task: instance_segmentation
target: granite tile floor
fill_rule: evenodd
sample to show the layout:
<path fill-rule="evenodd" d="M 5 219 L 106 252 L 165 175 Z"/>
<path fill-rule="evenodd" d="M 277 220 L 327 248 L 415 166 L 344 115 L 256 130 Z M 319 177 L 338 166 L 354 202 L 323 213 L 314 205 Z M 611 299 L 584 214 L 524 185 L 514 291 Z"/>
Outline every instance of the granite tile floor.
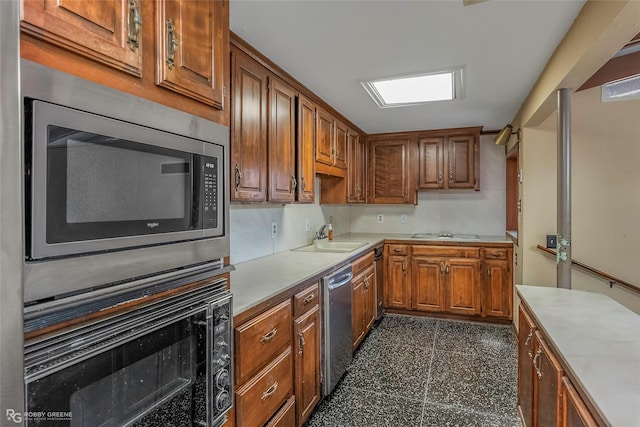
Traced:
<path fill-rule="evenodd" d="M 521 427 L 516 408 L 517 384 L 517 341 L 510 325 L 496 325 L 410 316 L 386 314 L 361 345 L 346 373 L 332 394 L 322 401 L 306 423 L 306 427 L 375 427 L 379 426 L 400 427 L 478 426 Z"/>

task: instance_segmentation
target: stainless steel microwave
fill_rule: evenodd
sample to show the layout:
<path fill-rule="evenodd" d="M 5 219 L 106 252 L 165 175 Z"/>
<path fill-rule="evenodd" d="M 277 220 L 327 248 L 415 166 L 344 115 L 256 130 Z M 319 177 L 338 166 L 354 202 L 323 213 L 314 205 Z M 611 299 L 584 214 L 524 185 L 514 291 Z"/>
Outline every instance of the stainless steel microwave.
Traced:
<path fill-rule="evenodd" d="M 27 303 L 63 297 L 133 280 L 213 262 L 217 263 L 229 254 L 228 196 L 225 184 L 229 160 L 229 138 L 228 127 L 22 59 L 21 74 L 23 99 L 25 238 L 24 296 Z"/>
<path fill-rule="evenodd" d="M 224 168 L 222 146 L 193 139 L 33 99 L 24 108 L 31 122 L 31 154 L 27 159 L 26 173 L 31 202 L 28 258 L 32 260 L 123 249 L 219 236 L 224 234 L 222 200 Z"/>

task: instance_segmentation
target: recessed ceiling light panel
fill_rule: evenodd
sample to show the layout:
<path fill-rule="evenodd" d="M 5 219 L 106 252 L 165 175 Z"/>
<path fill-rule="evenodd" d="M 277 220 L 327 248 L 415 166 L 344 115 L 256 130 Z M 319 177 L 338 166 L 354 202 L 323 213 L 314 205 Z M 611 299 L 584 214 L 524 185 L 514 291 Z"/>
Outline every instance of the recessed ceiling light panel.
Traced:
<path fill-rule="evenodd" d="M 607 102 L 627 100 L 635 100 L 640 99 L 640 74 L 608 83 L 602 85 L 602 102 Z"/>
<path fill-rule="evenodd" d="M 453 68 L 410 75 L 392 77 L 361 82 L 364 88 L 380 108 L 385 108 L 416 105 L 437 101 L 445 101 L 463 98 L 463 67 Z"/>

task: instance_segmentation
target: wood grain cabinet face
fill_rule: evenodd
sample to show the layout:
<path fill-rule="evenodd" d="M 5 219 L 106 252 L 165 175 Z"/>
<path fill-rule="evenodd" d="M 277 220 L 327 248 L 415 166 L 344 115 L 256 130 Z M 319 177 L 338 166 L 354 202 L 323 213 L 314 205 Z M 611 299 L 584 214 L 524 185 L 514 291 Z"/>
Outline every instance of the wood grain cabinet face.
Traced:
<path fill-rule="evenodd" d="M 295 192 L 297 185 L 295 162 L 296 161 L 295 152 L 296 143 L 295 132 L 296 102 L 296 93 L 292 87 L 277 78 L 271 78 L 269 89 L 269 137 L 268 148 L 269 192 L 268 196 L 269 200 L 277 202 L 293 202 L 295 198 Z"/>
<path fill-rule="evenodd" d="M 445 309 L 445 287 L 444 289 L 446 260 L 442 258 L 437 258 L 415 257 L 412 258 L 411 272 L 412 270 L 412 293 L 413 295 L 412 308 L 419 311 L 428 311 L 443 312 Z"/>
<path fill-rule="evenodd" d="M 534 423 L 533 398 L 534 394 L 533 389 L 533 371 L 534 337 L 536 329 L 535 325 L 529 314 L 520 305 L 519 312 L 518 351 L 518 402 L 521 418 L 524 423 L 524 427 L 533 427 Z"/>
<path fill-rule="evenodd" d="M 321 340 L 320 329 L 320 314 L 319 307 L 316 303 L 313 309 L 295 320 L 294 331 L 295 373 L 295 394 L 297 402 L 297 426 L 301 426 L 306 421 L 320 399 L 320 344 Z M 287 424 L 292 427 L 295 424 Z"/>
<path fill-rule="evenodd" d="M 142 27 L 152 23 L 142 23 L 140 7 L 141 0 L 23 0 L 23 10 L 21 26 L 22 31 L 37 38 L 79 54 L 95 61 L 140 78 L 142 74 Z"/>
<path fill-rule="evenodd" d="M 231 201 L 246 202 L 253 202 L 266 201 L 267 191 L 267 103 L 268 71 L 240 51 L 232 50 L 232 84 L 233 106 L 231 114 Z"/>
<path fill-rule="evenodd" d="M 197 100 L 218 109 L 224 109 L 224 58 L 225 52 L 223 28 L 223 2 L 219 0 L 206 1 L 190 0 L 158 0 L 156 4 L 156 84 L 183 95 Z"/>
<path fill-rule="evenodd" d="M 335 166 L 341 169 L 347 169 L 347 160 L 348 132 L 347 128 L 345 124 L 338 120 L 334 119 L 334 129 L 335 133 L 334 142 L 334 166 Z"/>
<path fill-rule="evenodd" d="M 508 259 L 485 259 L 483 295 L 482 311 L 484 316 L 511 319 L 512 317 L 511 309 L 513 297 L 513 291 L 511 271 L 511 261 Z"/>
<path fill-rule="evenodd" d="M 412 184 L 411 173 L 411 154 L 410 141 L 406 139 L 386 141 L 371 141 L 369 148 L 370 170 L 369 168 L 370 203 L 413 203 L 415 192 Z"/>
<path fill-rule="evenodd" d="M 585 404 L 567 377 L 563 377 L 561 385 L 562 405 L 561 427 L 598 427 L 596 422 L 587 409 Z"/>
<path fill-rule="evenodd" d="M 481 310 L 480 285 L 480 276 L 481 260 L 477 259 L 453 258 L 448 260 L 445 269 L 446 282 L 445 283 L 445 310 L 450 313 L 475 316 L 480 314 Z"/>
<path fill-rule="evenodd" d="M 404 255 L 387 255 L 386 270 L 387 274 L 385 286 L 385 307 L 393 309 L 410 309 L 411 288 L 409 288 L 410 264 L 410 260 L 408 256 Z"/>
<path fill-rule="evenodd" d="M 455 135 L 436 135 L 418 139 L 419 163 L 418 188 L 426 190 L 435 189 L 472 189 L 479 190 L 479 129 L 471 134 Z"/>
<path fill-rule="evenodd" d="M 328 165 L 334 165 L 334 117 L 318 106 L 317 111 L 317 129 L 315 157 L 316 162 L 322 163 Z"/>
<path fill-rule="evenodd" d="M 540 427 L 545 426 L 558 426 L 561 418 L 561 392 L 560 388 L 563 375 L 563 370 L 555 356 L 552 352 L 539 331 L 535 331 L 534 338 L 533 378 L 535 425 Z"/>
<path fill-rule="evenodd" d="M 298 117 L 297 174 L 298 178 L 297 195 L 297 200 L 302 203 L 313 203 L 315 196 L 315 163 L 314 159 L 316 139 L 316 105 L 301 94 L 298 99 Z"/>
<path fill-rule="evenodd" d="M 373 265 L 365 271 L 364 284 L 364 321 L 366 334 L 372 327 L 376 317 L 377 312 L 376 289 L 376 278 L 374 265 Z"/>
<path fill-rule="evenodd" d="M 366 148 L 359 134 L 349 129 L 348 134 L 347 159 L 348 166 L 347 181 L 347 203 L 366 203 Z"/>
<path fill-rule="evenodd" d="M 352 349 L 355 350 L 365 336 L 365 305 L 364 282 L 364 273 L 362 273 L 353 279 L 352 284 Z"/>

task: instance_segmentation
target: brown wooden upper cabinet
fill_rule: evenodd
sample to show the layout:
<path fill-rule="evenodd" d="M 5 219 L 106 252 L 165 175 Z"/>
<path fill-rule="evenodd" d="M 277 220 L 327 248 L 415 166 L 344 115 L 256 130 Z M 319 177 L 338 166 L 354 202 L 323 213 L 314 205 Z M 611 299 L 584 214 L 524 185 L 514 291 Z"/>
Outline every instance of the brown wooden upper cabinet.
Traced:
<path fill-rule="evenodd" d="M 442 130 L 431 132 L 426 132 L 418 139 L 419 155 L 419 167 L 418 188 L 422 190 L 437 189 L 472 189 L 479 190 L 479 141 L 480 127 L 449 130 Z"/>
<path fill-rule="evenodd" d="M 369 143 L 369 202 L 385 204 L 408 203 L 413 203 L 417 201 L 411 162 L 412 156 L 410 139 L 375 140 Z"/>
<path fill-rule="evenodd" d="M 50 43 L 75 52 L 92 60 L 138 77 L 142 75 L 142 24 L 140 5 L 140 0 L 89 0 L 85 1 L 69 0 L 23 0 L 23 10 L 21 26 L 23 32 Z"/>
<path fill-rule="evenodd" d="M 293 88 L 278 78 L 271 77 L 269 87 L 269 147 L 268 151 L 269 189 L 269 200 L 276 202 L 293 202 L 295 198 L 295 192 L 297 185 L 296 170 L 295 166 L 296 162 L 296 137 L 295 132 L 296 110 L 296 93 Z"/>
<path fill-rule="evenodd" d="M 314 158 L 316 138 L 316 105 L 303 95 L 299 95 L 298 102 L 298 113 L 297 118 L 298 122 L 297 151 L 297 175 L 299 178 L 297 189 L 297 200 L 302 203 L 313 203 L 315 196 L 315 163 Z"/>
<path fill-rule="evenodd" d="M 232 49 L 231 53 L 232 73 L 231 150 L 231 200 L 238 202 L 266 202 L 267 190 L 267 109 L 268 71 L 241 51 Z"/>
<path fill-rule="evenodd" d="M 315 159 L 318 164 L 316 168 L 318 172 L 324 173 L 330 175 L 335 175 L 344 176 L 344 171 L 347 167 L 347 126 L 321 107 L 317 107 L 317 137 L 315 155 Z"/>
<path fill-rule="evenodd" d="M 224 54 L 225 50 L 223 28 L 223 1 L 162 0 L 156 2 L 156 84 L 219 109 L 224 108 Z M 129 0 L 129 4 L 137 0 Z"/>
<path fill-rule="evenodd" d="M 348 144 L 347 149 L 347 161 L 348 165 L 347 184 L 347 192 L 346 199 L 347 203 L 366 203 L 366 149 L 365 144 L 358 133 L 349 129 L 347 133 Z"/>

